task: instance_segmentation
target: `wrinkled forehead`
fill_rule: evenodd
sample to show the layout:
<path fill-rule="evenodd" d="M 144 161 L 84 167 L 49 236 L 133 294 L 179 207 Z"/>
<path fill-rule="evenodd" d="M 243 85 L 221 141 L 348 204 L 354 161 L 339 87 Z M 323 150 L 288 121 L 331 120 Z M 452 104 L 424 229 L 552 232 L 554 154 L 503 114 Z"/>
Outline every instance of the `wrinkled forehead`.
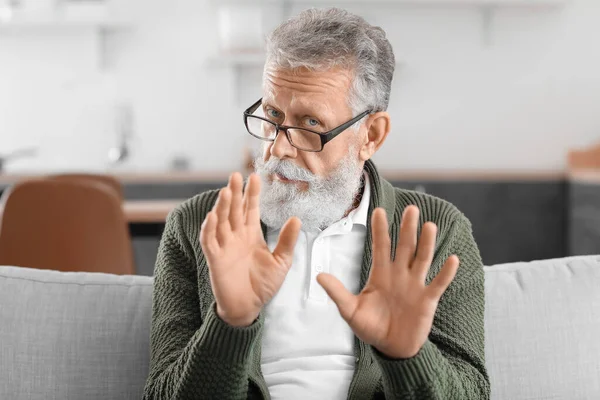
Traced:
<path fill-rule="evenodd" d="M 336 113 L 347 113 L 351 115 L 348 99 L 352 82 L 352 72 L 342 68 L 334 68 L 322 71 L 317 71 L 306 68 L 286 69 L 273 66 L 267 66 L 264 71 L 263 82 L 263 102 L 276 105 L 280 107 L 291 107 L 295 105 L 303 107 L 321 107 Z"/>

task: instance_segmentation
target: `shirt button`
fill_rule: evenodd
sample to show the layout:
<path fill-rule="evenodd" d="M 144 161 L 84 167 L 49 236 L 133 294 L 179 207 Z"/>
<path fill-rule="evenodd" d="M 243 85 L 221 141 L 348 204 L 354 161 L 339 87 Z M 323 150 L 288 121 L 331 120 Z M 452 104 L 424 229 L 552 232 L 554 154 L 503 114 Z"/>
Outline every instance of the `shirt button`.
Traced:
<path fill-rule="evenodd" d="M 355 362 L 358 363 L 359 363 L 360 359 L 359 357 L 356 357 Z"/>
<path fill-rule="evenodd" d="M 323 267 L 321 265 L 317 265 L 316 267 L 316 271 L 319 272 L 319 273 L 323 271 Z"/>

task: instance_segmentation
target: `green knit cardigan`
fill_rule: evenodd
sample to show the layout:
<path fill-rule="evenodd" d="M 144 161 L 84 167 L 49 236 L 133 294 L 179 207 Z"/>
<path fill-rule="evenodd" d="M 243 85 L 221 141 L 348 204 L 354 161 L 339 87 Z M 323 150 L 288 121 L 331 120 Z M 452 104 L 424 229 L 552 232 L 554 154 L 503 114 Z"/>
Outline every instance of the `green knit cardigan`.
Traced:
<path fill-rule="evenodd" d="M 446 259 L 453 253 L 460 258 L 460 266 L 454 280 L 441 298 L 428 340 L 414 358 L 399 360 L 389 359 L 372 347 L 355 338 L 355 371 L 349 389 L 348 399 L 424 399 L 485 400 L 489 398 L 490 387 L 484 360 L 484 276 L 481 258 L 472 234 L 470 222 L 450 203 L 426 194 L 396 188 L 380 177 L 373 163 L 367 160 L 364 170 L 370 175 L 371 197 L 360 284 L 364 286 L 370 271 L 372 256 L 371 215 L 375 207 L 383 207 L 387 213 L 394 255 L 402 212 L 409 205 L 416 205 L 420 210 L 420 226 L 427 221 L 433 221 L 439 227 L 434 259 L 426 283 L 436 276 Z M 209 191 L 191 198 L 172 211 L 167 220 L 156 261 L 154 282 L 150 370 L 144 392 L 144 399 L 164 400 L 171 399 L 269 399 L 270 395 L 261 371 L 261 341 L 264 318 L 262 314 L 250 327 L 237 328 L 227 325 L 216 315 L 214 297 L 211 289 L 207 264 L 199 242 L 199 233 L 203 220 L 216 201 L 218 191 Z"/>

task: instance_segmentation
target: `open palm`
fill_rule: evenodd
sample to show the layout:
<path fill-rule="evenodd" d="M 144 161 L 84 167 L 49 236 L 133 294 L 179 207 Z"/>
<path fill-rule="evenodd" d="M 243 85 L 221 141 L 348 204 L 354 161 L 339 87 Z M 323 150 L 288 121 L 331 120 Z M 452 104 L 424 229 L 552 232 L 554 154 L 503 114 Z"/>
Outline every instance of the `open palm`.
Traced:
<path fill-rule="evenodd" d="M 421 236 L 417 245 L 417 230 L 419 219 L 419 209 L 414 206 L 408 206 L 405 211 L 402 220 L 395 259 L 390 259 L 391 243 L 385 211 L 377 208 L 372 215 L 373 245 L 373 258 L 370 276 L 363 290 L 357 296 L 350 293 L 338 279 L 328 274 L 321 274 L 316 278 L 337 305 L 340 313 L 360 339 L 376 348 L 390 358 L 409 358 L 415 356 L 426 341 L 432 327 L 434 317 L 440 298 L 455 276 L 459 262 L 456 256 L 449 257 L 440 272 L 429 285 L 425 285 L 426 277 L 433 259 L 437 230 L 436 225 L 430 222 L 423 225 Z"/>
<path fill-rule="evenodd" d="M 274 296 L 281 286 L 292 263 L 294 247 L 297 239 L 301 224 L 298 218 L 289 219 L 280 231 L 278 244 L 272 253 L 269 249 L 261 231 L 259 206 L 260 178 L 253 173 L 244 192 L 241 174 L 235 173 L 230 178 L 228 185 L 220 191 L 218 199 L 213 208 L 207 215 L 201 229 L 200 242 L 208 264 L 212 289 L 216 300 L 218 315 L 226 322 L 234 326 L 248 326 L 255 320 L 263 306 Z"/>

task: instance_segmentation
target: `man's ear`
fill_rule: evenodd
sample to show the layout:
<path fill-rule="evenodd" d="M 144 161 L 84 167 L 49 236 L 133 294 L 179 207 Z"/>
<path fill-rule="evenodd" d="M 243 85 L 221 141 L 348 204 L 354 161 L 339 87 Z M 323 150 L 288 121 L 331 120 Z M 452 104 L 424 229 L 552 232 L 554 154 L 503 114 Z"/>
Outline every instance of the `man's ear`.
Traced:
<path fill-rule="evenodd" d="M 365 140 L 363 142 L 359 152 L 359 158 L 363 162 L 371 158 L 379 149 L 383 144 L 389 133 L 391 128 L 391 122 L 389 114 L 383 111 L 371 114 L 365 124 L 367 132 Z"/>

